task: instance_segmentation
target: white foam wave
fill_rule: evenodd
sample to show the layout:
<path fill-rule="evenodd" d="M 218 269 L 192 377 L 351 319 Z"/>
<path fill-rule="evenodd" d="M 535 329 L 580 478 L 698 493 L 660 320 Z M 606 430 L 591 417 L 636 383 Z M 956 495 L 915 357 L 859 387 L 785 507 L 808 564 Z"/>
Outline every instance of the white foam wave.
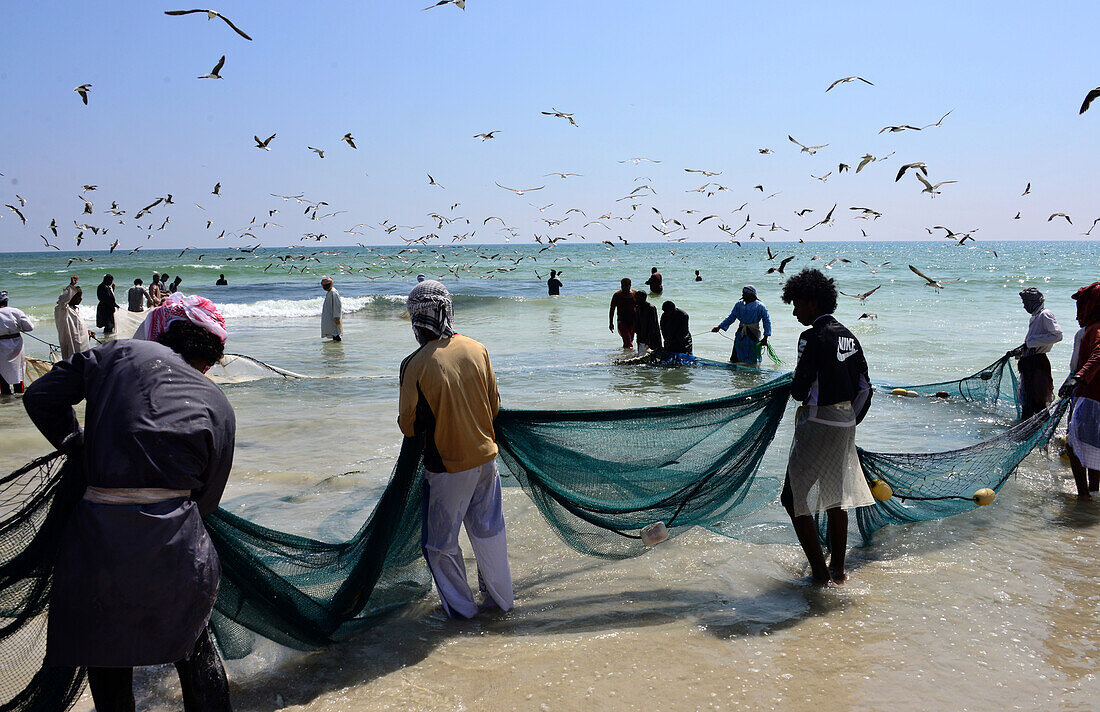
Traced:
<path fill-rule="evenodd" d="M 190 268 L 207 269 L 223 269 L 225 265 L 211 264 L 189 264 L 185 265 L 180 266 L 182 267 Z"/>
<path fill-rule="evenodd" d="M 323 296 L 304 300 L 264 300 L 248 303 L 226 303 L 217 305 L 219 310 L 226 319 L 256 318 L 295 318 L 320 317 L 322 309 Z M 379 303 L 392 305 L 396 307 L 404 302 L 404 297 L 397 295 L 372 295 L 361 297 L 342 297 L 343 310 L 345 314 L 361 311 L 370 305 Z"/>
<path fill-rule="evenodd" d="M 19 272 L 15 273 L 16 275 L 21 276 L 32 276 L 38 273 L 36 272 L 31 271 L 33 272 Z"/>

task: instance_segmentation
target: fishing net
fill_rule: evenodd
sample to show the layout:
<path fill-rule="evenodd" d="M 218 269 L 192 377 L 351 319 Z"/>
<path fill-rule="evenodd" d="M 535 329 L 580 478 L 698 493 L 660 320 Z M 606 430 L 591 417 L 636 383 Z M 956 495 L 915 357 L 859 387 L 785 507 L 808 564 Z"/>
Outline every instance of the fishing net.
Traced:
<path fill-rule="evenodd" d="M 306 376 L 272 365 L 251 357 L 239 354 L 225 354 L 223 358 L 208 371 L 206 375 L 216 383 L 239 383 L 271 378 L 281 378 L 287 380 L 307 378 Z"/>
<path fill-rule="evenodd" d="M 889 484 L 893 491 L 892 498 L 857 510 L 856 521 L 865 545 L 869 545 L 874 532 L 887 525 L 939 519 L 971 510 L 979 506 L 975 500 L 976 491 L 987 487 L 997 493 L 1026 456 L 1036 448 L 1047 444 L 1070 404 L 1068 397 L 992 438 L 962 449 L 935 453 L 881 453 L 859 450 L 860 461 L 869 480 L 879 479 Z M 824 524 L 819 522 L 820 533 L 824 541 Z"/>
<path fill-rule="evenodd" d="M 307 378 L 306 376 L 275 366 L 242 354 L 225 354 L 223 358 L 205 374 L 213 381 L 220 384 L 239 383 L 271 378 L 280 378 L 286 380 L 293 380 Z M 30 383 L 49 372 L 53 366 L 52 362 L 26 356 L 26 384 Z"/>
<path fill-rule="evenodd" d="M 82 463 L 78 460 L 67 461 L 57 452 L 30 463 L 0 480 L 0 649 L 4 663 L 0 669 L 0 711 L 64 710 L 69 707 L 79 694 L 84 682 L 84 671 L 71 668 L 42 667 L 46 643 L 46 613 L 54 563 L 62 531 L 72 508 L 83 492 Z"/>
<path fill-rule="evenodd" d="M 752 487 L 761 460 L 776 431 L 790 397 L 789 375 L 759 387 L 717 400 L 651 408 L 602 411 L 501 411 L 496 424 L 501 458 L 545 518 L 568 545 L 585 554 L 613 558 L 631 557 L 645 550 L 638 532 L 648 525 L 664 521 L 671 536 L 693 526 L 713 527 L 730 515 L 748 513 L 771 502 L 778 492 Z"/>
<path fill-rule="evenodd" d="M 960 399 L 986 406 L 1006 405 L 1016 410 L 1017 418 L 1021 415 L 1021 406 L 1018 396 L 1018 379 L 1010 363 L 1010 357 L 1005 356 L 976 373 L 960 379 L 950 381 L 904 386 L 900 388 L 930 395 L 940 394 L 947 399 Z M 900 386 L 879 386 L 889 388 L 895 388 Z"/>
<path fill-rule="evenodd" d="M 496 426 L 502 461 L 562 540 L 578 552 L 618 559 L 644 552 L 640 532 L 649 525 L 662 522 L 673 536 L 695 525 L 725 534 L 727 522 L 776 501 L 781 480 L 757 474 L 791 398 L 789 374 L 747 391 L 709 401 L 651 408 L 592 411 L 501 411 Z M 345 542 L 325 542 L 263 527 L 221 509 L 205 521 L 222 563 L 223 578 L 211 623 L 220 648 L 229 659 L 249 654 L 258 636 L 297 649 L 314 649 L 364 628 L 429 592 L 432 579 L 419 551 L 423 486 L 422 439 L 405 439 L 386 490 L 357 533 Z M 41 667 L 45 645 L 44 622 L 59 532 L 83 487 L 80 463 L 53 455 L 38 460 L 0 480 L 0 648 L 6 664 L 0 676 L 0 712 L 64 710 L 78 695 L 84 680 L 80 670 Z M 892 485 L 894 498 L 856 511 L 856 521 L 866 541 L 881 526 L 940 518 L 972 509 L 976 488 L 999 489 L 1028 452 L 1047 441 L 1067 407 L 1066 401 L 988 440 L 957 451 L 920 454 L 859 453 L 867 475 Z"/>

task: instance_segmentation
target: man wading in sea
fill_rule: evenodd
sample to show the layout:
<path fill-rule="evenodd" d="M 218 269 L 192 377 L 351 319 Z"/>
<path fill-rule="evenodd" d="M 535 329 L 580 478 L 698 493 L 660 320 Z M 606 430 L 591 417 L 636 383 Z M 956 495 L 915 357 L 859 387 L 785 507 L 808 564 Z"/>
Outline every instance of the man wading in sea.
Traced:
<path fill-rule="evenodd" d="M 50 592 L 45 666 L 86 667 L 97 712 L 133 712 L 135 705 L 132 688 L 133 667 L 174 663 L 180 678 L 186 712 L 229 712 L 228 681 L 207 627 L 220 582 L 220 563 L 201 518 L 217 509 L 230 471 L 234 451 L 235 415 L 224 393 L 202 374 L 222 357 L 226 335 L 223 319 L 208 299 L 175 295 L 149 314 L 133 339 L 115 340 L 59 363 L 27 388 L 23 403 L 32 421 L 55 447 L 84 462 L 81 475 L 89 486 L 69 517 L 61 538 Z M 86 400 L 86 431 L 81 431 L 72 405 Z"/>
<path fill-rule="evenodd" d="M 1047 356 L 1054 344 L 1062 340 L 1062 332 L 1052 313 L 1046 308 L 1043 294 L 1036 287 L 1029 287 L 1019 293 L 1025 309 L 1030 315 L 1028 330 L 1023 344 L 1007 353 L 1008 356 L 1018 358 L 1018 369 L 1020 374 L 1021 418 L 1026 420 L 1036 413 L 1046 408 L 1053 400 L 1053 381 L 1050 362 Z"/>
<path fill-rule="evenodd" d="M 340 342 L 342 338 L 342 302 L 339 294 L 335 288 L 332 278 L 323 275 L 320 283 L 326 294 L 323 301 L 321 321 L 321 332 L 322 338 L 331 337 L 333 342 Z"/>
<path fill-rule="evenodd" d="M 742 299 L 737 302 L 726 319 L 711 331 L 716 333 L 726 329 L 736 321 L 740 321 L 740 325 L 736 332 L 730 362 L 753 366 L 759 366 L 762 356 L 762 350 L 771 334 L 771 323 L 767 308 L 758 299 L 755 287 L 747 284 L 742 291 Z"/>
<path fill-rule="evenodd" d="M 633 344 L 635 329 L 635 301 L 631 287 L 631 280 L 624 277 L 621 281 L 621 289 L 612 296 L 609 311 L 609 331 L 615 332 L 615 319 L 617 314 L 618 326 L 618 333 L 622 337 L 624 349 L 633 348 Z"/>
<path fill-rule="evenodd" d="M 791 387 L 791 397 L 803 403 L 796 413 L 795 427 L 781 500 L 791 519 L 799 541 L 810 563 L 814 583 L 819 585 L 840 584 L 846 580 L 845 559 L 848 524 L 847 509 L 874 504 L 873 499 L 860 465 L 855 444 L 855 428 L 869 409 L 871 393 L 867 364 L 861 346 L 853 334 L 832 316 L 838 302 L 835 281 L 817 270 L 805 269 L 784 283 L 782 302 L 794 305 L 793 315 L 801 324 L 812 327 L 801 333 L 798 344 L 798 359 Z M 827 512 L 830 550 L 830 561 L 827 568 L 813 514 Z"/>
<path fill-rule="evenodd" d="M 1073 397 L 1073 403 L 1068 426 L 1069 455 L 1079 500 L 1086 501 L 1091 499 L 1091 493 L 1100 490 L 1100 281 L 1081 288 L 1072 296 L 1077 303 L 1077 320 L 1081 329 L 1076 335 L 1070 366 L 1070 375 L 1059 390 L 1059 397 Z"/>
<path fill-rule="evenodd" d="M 453 299 L 443 283 L 426 279 L 411 290 L 406 305 L 419 348 L 402 362 L 400 370 L 399 428 L 406 437 L 424 434 L 425 497 L 422 528 L 422 548 L 447 615 L 452 618 L 473 618 L 480 610 L 469 589 L 459 538 L 460 529 L 464 523 L 477 560 L 482 607 L 498 607 L 506 612 L 513 607 L 513 589 L 508 559 L 501 489 L 496 463 L 498 451 L 493 423 L 501 404 L 489 356 L 483 344 L 453 331 Z"/>

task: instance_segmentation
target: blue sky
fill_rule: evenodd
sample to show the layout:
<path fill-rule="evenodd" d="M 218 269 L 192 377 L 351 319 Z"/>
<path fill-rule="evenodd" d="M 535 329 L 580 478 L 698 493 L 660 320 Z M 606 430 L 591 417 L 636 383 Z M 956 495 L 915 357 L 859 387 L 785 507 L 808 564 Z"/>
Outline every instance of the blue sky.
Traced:
<path fill-rule="evenodd" d="M 41 249 L 40 233 L 70 252 L 79 223 L 111 228 L 106 237 L 86 233 L 82 248 L 102 249 L 118 238 L 121 248 L 299 244 L 304 233 L 326 233 L 325 244 L 386 244 L 436 231 L 442 240 L 476 229 L 472 242 L 502 242 L 505 235 L 482 219 L 497 214 L 518 231 L 515 243 L 531 242 L 531 234 L 660 241 L 651 206 L 689 227 L 673 236 L 695 241 L 724 241 L 720 221 L 736 228 L 750 214 L 749 232 L 771 239 L 876 239 L 929 239 L 925 228 L 942 224 L 980 239 L 1074 239 L 1099 216 L 1093 165 L 1100 152 L 1100 105 L 1079 117 L 1081 99 L 1100 82 L 1093 32 L 1100 15 L 1097 2 L 1008 3 L 996 2 L 855 3 L 605 2 L 482 2 L 422 11 L 428 0 L 379 2 L 223 2 L 216 7 L 255 39 L 246 42 L 217 19 L 162 14 L 188 6 L 142 2 L 10 4 L 0 28 L 0 123 L 6 134 L 0 164 L 0 251 Z M 931 181 L 957 180 L 932 199 L 911 174 L 894 183 L 900 165 L 926 161 Z M 577 215 L 559 226 L 546 225 L 572 207 L 634 219 L 584 227 Z M 299 194 L 343 213 L 315 222 L 302 217 L 302 205 L 269 194 Z M 134 224 L 135 211 L 169 192 L 176 201 Z M 885 125 L 929 125 L 951 109 L 941 128 L 878 134 Z M 634 211 L 621 197 L 648 181 L 654 190 Z M 850 206 L 868 206 L 884 214 L 878 221 L 853 220 Z M 413 227 L 392 234 L 353 225 L 385 221 Z M 197 80 L 224 54 L 223 80 Z M 687 191 L 710 181 L 729 188 L 710 197 Z M 861 75 L 875 86 L 854 82 L 824 92 L 833 79 Z M 836 223 L 804 232 L 837 203 Z M 787 134 L 808 145 L 829 144 L 813 156 L 800 153 Z M 430 212 L 467 218 L 438 230 Z M 240 237 L 253 217 L 279 224 Z M 891 157 L 854 174 L 861 155 L 887 156 Z M 553 108 L 574 114 L 578 126 L 539 113 Z M 493 183 L 545 189 L 517 197 Z M 71 89 L 81 83 L 93 84 L 87 108 Z M 255 149 L 251 136 L 273 134 L 270 152 Z M 685 167 L 723 172 L 710 178 L 684 172 Z M 93 201 L 95 213 L 82 216 L 81 194 Z M 1055 211 L 1070 214 L 1074 224 L 1046 218 Z M 551 171 L 582 173 L 581 178 L 544 177 Z M 484 143 L 472 136 L 492 129 L 501 133 Z M 2 204 L 21 205 L 28 225 Z M 52 218 L 62 227 L 56 240 L 46 228 Z M 103 214 L 114 200 L 127 215 Z M 358 151 L 338 140 L 350 130 Z M 618 163 L 637 156 L 662 163 Z M 756 227 L 774 222 L 791 233 Z M 428 186 L 428 172 L 445 188 Z M 307 146 L 326 150 L 321 160 Z"/>

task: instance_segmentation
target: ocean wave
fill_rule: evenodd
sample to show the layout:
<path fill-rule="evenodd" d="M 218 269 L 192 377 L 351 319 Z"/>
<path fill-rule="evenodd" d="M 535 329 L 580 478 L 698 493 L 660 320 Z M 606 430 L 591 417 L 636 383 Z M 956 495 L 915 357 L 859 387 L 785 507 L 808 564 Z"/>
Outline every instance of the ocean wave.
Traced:
<path fill-rule="evenodd" d="M 217 305 L 219 310 L 226 319 L 256 318 L 269 318 L 273 317 L 290 318 L 320 317 L 322 310 L 323 296 L 304 300 L 263 300 L 247 303 L 226 303 Z M 342 309 L 344 314 L 354 313 L 375 306 L 403 307 L 405 297 L 400 295 L 370 295 L 361 297 L 342 297 Z"/>
<path fill-rule="evenodd" d="M 216 264 L 187 264 L 183 265 L 180 265 L 180 268 L 187 268 L 210 269 L 224 269 L 224 265 Z"/>
<path fill-rule="evenodd" d="M 19 272 L 15 273 L 16 275 L 21 276 L 32 276 L 38 273 L 33 271 L 31 272 Z"/>

